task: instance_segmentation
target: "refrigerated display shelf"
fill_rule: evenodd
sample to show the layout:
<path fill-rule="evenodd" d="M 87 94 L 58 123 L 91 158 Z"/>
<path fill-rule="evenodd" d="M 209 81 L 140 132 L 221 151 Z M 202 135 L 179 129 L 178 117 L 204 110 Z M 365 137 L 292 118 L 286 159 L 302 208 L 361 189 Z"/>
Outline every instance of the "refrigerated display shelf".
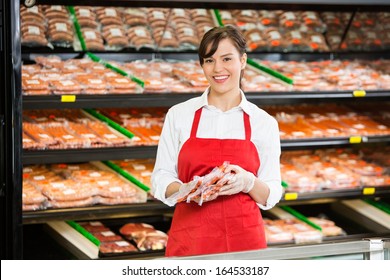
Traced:
<path fill-rule="evenodd" d="M 350 189 L 328 190 L 323 190 L 316 192 L 296 193 L 298 192 L 288 192 L 284 193 L 281 202 L 285 205 L 300 203 L 304 201 L 311 201 L 329 199 L 338 199 L 359 198 L 366 198 L 374 196 L 390 196 L 390 186 L 385 186 L 375 187 L 366 186 L 356 189 Z"/>
<path fill-rule="evenodd" d="M 24 164 L 69 163 L 78 162 L 112 160 L 123 159 L 127 159 L 131 158 L 135 159 L 156 158 L 157 146 L 133 146 L 131 147 L 90 148 L 82 149 L 50 150 L 24 150 L 22 158 Z M 294 150 L 314 148 L 337 147 L 355 145 L 362 143 L 390 143 L 390 135 L 384 136 L 357 136 L 333 138 L 307 139 L 287 140 L 281 140 L 281 146 L 282 150 Z"/>
<path fill-rule="evenodd" d="M 127 159 L 132 158 L 136 159 L 153 158 L 156 156 L 157 146 L 139 146 L 137 147 L 129 147 L 107 148 L 72 149 L 62 150 L 46 150 L 24 151 L 23 154 L 23 164 L 69 163 L 74 162 L 98 161 L 107 160 Z"/>
<path fill-rule="evenodd" d="M 57 95 L 35 96 L 23 96 L 23 109 L 54 109 L 77 108 L 89 108 L 126 107 L 130 108 L 147 107 L 169 107 L 176 104 L 201 95 L 201 93 L 161 93 L 159 94 L 145 93 L 143 94 L 127 94 L 87 95 Z M 353 101 L 359 99 L 364 99 L 368 101 L 385 100 L 390 97 L 390 90 L 372 90 L 368 91 L 360 90 L 354 91 L 324 91 L 318 92 L 314 91 L 300 92 L 295 91 L 287 92 L 249 92 L 245 93 L 248 100 L 258 105 L 291 104 L 303 102 L 332 102 L 344 100 Z"/>
<path fill-rule="evenodd" d="M 390 54 L 388 50 L 368 51 L 341 51 L 319 52 L 293 52 L 255 51 L 247 52 L 248 58 L 260 60 L 279 61 L 306 61 L 337 60 L 353 60 L 360 59 L 365 60 L 386 59 L 390 59 Z M 120 61 L 147 60 L 161 59 L 166 60 L 192 60 L 199 61 L 197 50 L 158 50 L 147 48 L 136 49 L 129 47 L 121 50 L 93 51 L 94 54 L 107 61 L 112 60 Z M 36 56 L 50 56 L 54 54 L 64 60 L 74 58 L 82 58 L 86 56 L 86 51 L 78 51 L 68 48 L 57 47 L 53 49 L 46 47 L 30 47 L 22 46 L 22 61 L 25 63 L 33 63 Z"/>
<path fill-rule="evenodd" d="M 323 9 L 341 11 L 361 8 L 365 10 L 375 10 L 373 11 L 383 10 L 390 7 L 390 6 L 387 0 L 374 0 L 370 1 L 362 0 L 357 0 L 353 1 L 347 0 L 323 0 L 314 2 L 309 0 L 275 0 L 271 1 L 263 0 L 248 0 L 244 1 L 230 0 L 224 0 L 202 1 L 195 0 L 191 1 L 175 0 L 171 1 L 159 0 L 118 0 L 114 1 L 110 0 L 101 0 L 98 5 L 103 6 L 120 6 L 143 7 L 163 7 L 170 8 L 173 6 L 177 8 L 215 8 L 238 9 L 243 9 L 244 6 L 247 9 L 258 9 L 260 4 L 262 9 L 278 9 L 287 8 L 290 10 L 298 10 L 302 9 L 313 10 L 319 10 Z M 91 0 L 57 0 L 54 2 L 58 5 L 78 5 L 80 6 L 91 5 Z M 26 3 L 28 7 L 32 4 L 53 4 L 53 1 L 45 0 L 41 0 L 31 1 L 21 0 L 21 3 Z"/>
<path fill-rule="evenodd" d="M 171 214 L 174 208 L 168 206 L 159 201 L 149 201 L 146 203 L 119 205 L 99 205 L 87 207 L 74 208 L 52 209 L 33 211 L 23 211 L 23 224 L 28 224 L 43 223 L 48 221 L 63 220 L 83 220 L 116 218 L 120 218 L 142 216 L 167 214 Z M 317 201 L 336 201 L 337 199 L 360 198 L 367 198 L 375 196 L 390 196 L 390 186 L 383 187 L 364 187 L 360 189 L 330 190 L 325 190 L 320 192 L 304 193 L 286 193 L 281 200 L 280 205 L 294 205 L 304 202 L 313 201 L 314 204 Z"/>
<path fill-rule="evenodd" d="M 23 212 L 23 224 L 31 224 L 44 223 L 50 221 L 75 220 L 89 220 L 117 218 L 124 218 L 142 216 L 153 216 L 157 214 L 172 213 L 172 208 L 158 201 L 148 201 L 150 202 L 143 203 L 120 205 L 99 205 L 87 207 L 73 208 L 51 209 L 35 211 L 27 211 Z"/>

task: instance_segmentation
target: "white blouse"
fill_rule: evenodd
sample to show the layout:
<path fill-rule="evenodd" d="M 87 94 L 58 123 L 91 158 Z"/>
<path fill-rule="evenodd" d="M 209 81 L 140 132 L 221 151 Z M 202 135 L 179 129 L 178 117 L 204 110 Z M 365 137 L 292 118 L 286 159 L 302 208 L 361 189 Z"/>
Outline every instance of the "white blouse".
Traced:
<path fill-rule="evenodd" d="M 200 97 L 196 97 L 171 107 L 166 115 L 158 146 L 155 166 L 152 175 L 152 187 L 151 192 L 157 199 L 170 206 L 165 197 L 165 193 L 168 185 L 173 182 L 186 183 L 182 182 L 178 179 L 178 156 L 181 148 L 186 141 L 190 136 L 193 121 L 196 110 L 203 107 L 197 133 L 197 138 L 238 139 L 245 139 L 245 132 L 244 123 L 242 115 L 244 110 L 249 115 L 252 133 L 251 134 L 251 140 L 258 150 L 260 161 L 260 167 L 256 175 L 260 180 L 268 185 L 270 192 L 266 205 L 258 204 L 261 209 L 266 210 L 272 208 L 281 199 L 282 191 L 280 169 L 280 157 L 281 151 L 278 124 L 276 120 L 266 112 L 247 100 L 243 92 L 241 92 L 242 100 L 238 106 L 224 112 L 217 108 L 208 104 L 207 96 L 208 94 L 208 88 Z"/>

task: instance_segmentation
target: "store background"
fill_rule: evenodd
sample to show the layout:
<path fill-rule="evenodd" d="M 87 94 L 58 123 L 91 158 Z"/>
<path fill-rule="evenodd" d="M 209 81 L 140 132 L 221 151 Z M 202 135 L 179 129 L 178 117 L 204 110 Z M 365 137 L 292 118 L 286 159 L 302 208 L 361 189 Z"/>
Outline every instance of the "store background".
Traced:
<path fill-rule="evenodd" d="M 131 221 L 156 223 L 167 231 L 172 210 L 158 202 L 154 201 L 131 205 L 114 205 L 110 206 L 98 205 L 83 208 L 51 209 L 32 211 L 22 211 L 22 167 L 34 164 L 44 164 L 153 158 L 156 151 L 156 146 L 116 148 L 56 150 L 22 150 L 22 115 L 25 110 L 34 109 L 101 108 L 143 109 L 149 107 L 168 107 L 198 94 L 176 94 L 164 93 L 110 96 L 88 96 L 78 95 L 75 102 L 64 102 L 56 96 L 22 96 L 21 83 L 21 71 L 22 63 L 30 63 L 38 56 L 57 55 L 65 59 L 84 56 L 84 51 L 75 51 L 71 48 L 59 48 L 27 47 L 22 45 L 19 37 L 21 29 L 19 3 L 10 3 L 2 0 L 2 30 L 2 73 L 1 86 L 5 94 L 1 95 L 1 120 L 4 124 L 1 131 L 1 177 L 2 181 L 1 204 L 1 225 L 2 259 L 66 259 L 80 257 L 76 247 L 69 244 L 64 249 L 62 239 L 47 226 L 48 222 L 104 220 L 109 223 Z M 249 1 L 243 2 L 228 1 L 196 2 L 178 1 L 167 3 L 163 1 L 101 1 L 99 5 L 109 6 L 150 7 L 159 6 L 179 8 L 246 9 L 258 9 L 260 4 L 265 9 L 332 11 L 358 12 L 362 10 L 377 13 L 385 11 L 390 12 L 388 1 L 376 1 L 368 4 L 363 1 L 345 2 L 322 1 L 313 5 L 308 1 Z M 288 104 L 299 104 L 306 103 L 323 106 L 327 106 L 332 103 L 365 105 L 375 101 L 386 105 L 390 94 L 387 88 L 380 90 L 367 90 L 364 98 L 357 98 L 349 91 L 306 92 L 247 93 L 249 100 L 261 106 L 272 106 L 276 107 Z M 298 209 L 307 215 L 325 213 L 329 216 L 338 212 L 331 207 L 342 200 L 371 198 L 387 203 L 390 190 L 390 186 L 367 188 L 330 192 L 313 192 L 286 194 L 280 205 Z M 357 58 L 373 60 L 382 58 L 389 59 L 388 44 L 387 49 L 340 52 L 336 51 L 314 52 L 280 52 L 258 51 L 249 54 L 249 58 L 265 60 L 298 60 L 302 59 L 310 61 L 345 59 L 353 60 Z M 283 152 L 290 150 L 305 150 L 352 147 L 358 150 L 374 146 L 385 149 L 388 145 L 389 135 L 367 136 L 367 143 L 353 143 L 366 141 L 366 138 L 353 138 L 349 136 L 338 138 L 291 140 L 282 140 Z M 93 52 L 105 60 L 130 61 L 142 58 L 183 59 L 196 59 L 196 51 L 148 51 L 123 50 Z M 351 227 L 354 233 L 353 240 L 374 236 L 379 233 L 388 237 L 390 228 L 379 225 L 373 232 L 373 222 L 365 217 L 359 224 L 344 217 L 340 217 L 341 227 Z M 91 1 L 58 1 L 54 2 L 36 0 L 36 4 L 57 5 L 92 5 Z M 148 254 L 115 256 L 112 258 L 147 258 L 162 257 L 162 252 Z"/>

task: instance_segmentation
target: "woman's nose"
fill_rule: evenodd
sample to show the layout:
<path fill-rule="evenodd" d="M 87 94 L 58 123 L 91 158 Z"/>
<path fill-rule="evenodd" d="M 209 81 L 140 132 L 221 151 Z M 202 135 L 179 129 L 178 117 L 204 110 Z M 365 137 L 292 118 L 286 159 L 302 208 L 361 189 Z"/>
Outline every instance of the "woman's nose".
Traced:
<path fill-rule="evenodd" d="M 223 65 L 221 61 L 217 61 L 217 59 L 214 64 L 214 72 L 219 72 L 223 69 Z"/>

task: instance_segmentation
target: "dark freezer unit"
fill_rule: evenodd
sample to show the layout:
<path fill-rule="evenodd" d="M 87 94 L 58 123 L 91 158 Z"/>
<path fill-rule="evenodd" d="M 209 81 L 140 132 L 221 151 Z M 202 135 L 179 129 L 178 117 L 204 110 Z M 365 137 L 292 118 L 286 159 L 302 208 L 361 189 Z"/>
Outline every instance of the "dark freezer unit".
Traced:
<path fill-rule="evenodd" d="M 0 87 L 0 183 L 0 198 L 1 250 L 0 248 L 1 259 L 18 259 L 22 258 L 22 245 L 20 242 L 22 235 L 22 221 L 21 208 L 22 201 L 21 194 L 22 182 L 21 171 L 22 167 L 21 158 L 22 147 L 21 132 L 21 113 L 22 109 L 21 90 L 21 59 L 19 17 L 19 1 L 12 1 L 0 0 L 0 7 Z"/>

